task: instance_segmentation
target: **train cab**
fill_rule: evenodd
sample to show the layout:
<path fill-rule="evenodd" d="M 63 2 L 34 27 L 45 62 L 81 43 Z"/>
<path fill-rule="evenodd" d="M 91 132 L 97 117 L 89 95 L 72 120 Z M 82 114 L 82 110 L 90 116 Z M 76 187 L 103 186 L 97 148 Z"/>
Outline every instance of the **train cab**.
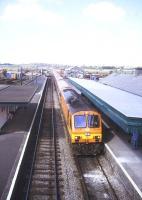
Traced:
<path fill-rule="evenodd" d="M 73 115 L 73 121 L 72 126 L 73 124 L 72 131 L 73 135 L 72 136 L 72 143 L 78 143 L 76 142 L 85 143 L 92 143 L 101 142 L 102 140 L 102 133 L 101 135 L 102 129 L 100 117 L 99 115 L 90 111 L 87 112 L 80 112 Z"/>

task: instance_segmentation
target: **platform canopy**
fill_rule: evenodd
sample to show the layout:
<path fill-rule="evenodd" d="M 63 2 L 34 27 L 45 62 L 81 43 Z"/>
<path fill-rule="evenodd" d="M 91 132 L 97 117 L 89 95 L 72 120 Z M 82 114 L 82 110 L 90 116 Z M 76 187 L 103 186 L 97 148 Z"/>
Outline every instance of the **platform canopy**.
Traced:
<path fill-rule="evenodd" d="M 105 104 L 109 105 L 119 112 L 127 117 L 142 118 L 142 97 L 135 95 L 125 91 L 102 84 L 91 80 L 81 79 L 74 78 L 70 78 L 71 81 L 79 85 L 87 91 L 91 93 L 102 101 L 103 101 L 103 105 Z"/>
<path fill-rule="evenodd" d="M 135 95 L 131 93 L 102 84 L 95 81 L 82 79 L 73 78 L 69 78 L 69 81 L 76 87 L 80 90 L 82 94 L 88 98 L 99 110 L 110 118 L 126 132 L 128 133 L 132 133 L 134 129 L 135 130 L 136 130 L 142 134 L 142 97 Z"/>
<path fill-rule="evenodd" d="M 137 75 L 135 74 L 117 74 L 113 73 L 115 74 L 110 74 L 110 75 L 103 78 L 101 78 L 99 82 L 100 82 L 107 85 L 111 86 L 115 88 L 121 89 L 121 90 L 125 91 L 138 95 L 142 97 L 142 75 L 135 76 Z"/>
<path fill-rule="evenodd" d="M 0 104 L 28 104 L 31 100 L 35 93 L 37 89 L 37 86 L 11 86 L 7 87 L 3 88 L 5 89 L 0 90 Z"/>

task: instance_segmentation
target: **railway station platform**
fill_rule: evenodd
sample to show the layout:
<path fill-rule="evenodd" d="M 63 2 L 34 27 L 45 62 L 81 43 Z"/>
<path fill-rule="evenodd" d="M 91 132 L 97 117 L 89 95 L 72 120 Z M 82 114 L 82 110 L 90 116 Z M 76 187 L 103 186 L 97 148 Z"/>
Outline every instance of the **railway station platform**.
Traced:
<path fill-rule="evenodd" d="M 95 81 L 82 79 L 73 78 L 69 78 L 69 81 L 76 87 L 80 90 L 82 94 L 88 98 L 99 110 L 107 116 L 120 127 L 122 128 L 124 132 L 131 135 L 135 132 L 136 132 L 140 135 L 139 141 L 140 141 L 142 145 L 142 97 L 132 94 L 128 92 L 99 83 Z"/>
<path fill-rule="evenodd" d="M 42 81 L 40 77 L 39 82 L 39 86 L 37 90 L 34 94 L 34 97 L 32 92 L 31 94 L 33 99 L 31 99 L 29 94 L 29 97 L 27 106 L 23 106 L 24 104 L 17 109 L 13 117 L 7 121 L 5 125 L 2 128 L 0 134 L 0 159 L 1 157 L 0 166 L 0 199 L 5 199 L 5 197 L 9 189 L 18 163 L 20 158 L 23 147 L 25 143 L 26 137 L 32 122 L 35 111 L 39 100 L 43 89 L 42 87 L 46 80 L 47 79 L 42 79 Z M 14 99 L 14 103 L 16 104 L 16 96 Z M 17 103 L 19 103 L 18 100 L 17 98 Z M 30 98 L 30 103 L 29 101 Z"/>
<path fill-rule="evenodd" d="M 22 147 L 26 138 L 26 135 L 31 123 L 34 112 L 36 107 L 35 103 L 33 106 L 29 105 L 26 109 L 26 110 L 23 108 L 17 110 L 14 117 L 12 119 L 8 120 L 6 124 L 3 127 L 1 131 L 0 138 L 0 156 L 1 160 L 0 165 L 0 197 L 4 191 L 5 186 L 10 184 L 11 180 L 10 181 L 10 176 L 13 176 L 13 174 L 17 165 L 18 161 L 20 157 L 20 154 L 22 150 Z"/>
<path fill-rule="evenodd" d="M 138 148 L 137 150 L 133 149 L 127 137 L 121 133 L 117 133 L 116 135 L 113 131 L 111 131 L 106 134 L 111 134 L 111 136 L 109 135 L 108 137 L 112 139 L 107 140 L 105 144 L 106 148 L 109 149 L 113 157 L 115 157 L 116 162 L 119 163 L 122 168 L 123 172 L 130 182 L 135 189 L 138 193 L 141 198 L 142 198 L 142 172 L 141 168 L 142 164 L 142 147 Z"/>
<path fill-rule="evenodd" d="M 0 85 L 0 91 L 7 88 L 8 87 L 10 86 L 6 85 Z"/>
<path fill-rule="evenodd" d="M 128 138 L 130 135 L 125 133 L 132 133 L 136 129 L 142 136 L 142 97 L 114 88 L 89 80 L 79 79 L 73 78 L 69 78 L 69 81 L 85 96 L 97 107 L 107 116 L 118 125 L 121 127 L 119 132 L 116 135 L 111 129 L 110 125 L 107 124 L 107 128 L 109 129 L 108 134 L 109 139 L 105 143 L 107 147 L 116 159 L 117 161 L 122 167 L 126 173 L 130 181 L 142 198 L 142 169 L 141 171 L 142 163 L 142 147 L 139 147 L 136 151 L 133 147 L 129 141 L 128 143 Z"/>

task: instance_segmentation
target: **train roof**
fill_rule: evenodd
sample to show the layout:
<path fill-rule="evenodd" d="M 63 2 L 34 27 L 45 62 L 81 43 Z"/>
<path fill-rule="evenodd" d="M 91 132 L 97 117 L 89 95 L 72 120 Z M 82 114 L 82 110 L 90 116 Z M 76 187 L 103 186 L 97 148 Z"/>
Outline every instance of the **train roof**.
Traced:
<path fill-rule="evenodd" d="M 70 112 L 73 114 L 80 111 L 88 111 L 93 110 L 91 111 L 96 111 L 94 107 L 93 107 L 91 103 L 85 101 L 84 99 L 85 98 L 81 96 L 80 91 L 76 90 L 74 86 L 69 83 L 64 79 L 55 71 L 53 71 L 54 76 L 57 82 L 58 87 L 60 92 L 63 95 L 65 100 L 68 105 Z"/>
<path fill-rule="evenodd" d="M 63 95 L 67 104 L 68 104 L 70 112 L 73 114 L 80 111 L 91 111 L 89 110 L 95 111 L 94 107 L 90 104 L 89 103 L 84 101 L 83 97 L 79 94 L 73 89 L 71 88 L 66 88 L 68 89 L 64 89 L 62 92 Z"/>

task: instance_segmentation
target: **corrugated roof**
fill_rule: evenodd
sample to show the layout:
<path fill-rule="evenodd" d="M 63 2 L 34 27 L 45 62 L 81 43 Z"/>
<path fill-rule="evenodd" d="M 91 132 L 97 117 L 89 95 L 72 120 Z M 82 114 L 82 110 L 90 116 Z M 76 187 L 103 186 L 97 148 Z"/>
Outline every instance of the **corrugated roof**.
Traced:
<path fill-rule="evenodd" d="M 142 97 L 126 92 L 119 89 L 114 88 L 97 82 L 90 80 L 81 79 L 73 78 L 69 78 L 74 81 L 82 87 L 86 89 L 106 103 L 108 104 L 116 110 L 118 111 L 127 117 L 140 118 L 142 118 Z"/>
<path fill-rule="evenodd" d="M 137 76 L 133 74 L 112 74 L 104 78 L 100 79 L 99 83 L 100 81 L 101 83 L 109 85 L 113 87 L 118 88 L 122 90 L 130 92 L 137 95 L 142 96 L 142 75 Z"/>

